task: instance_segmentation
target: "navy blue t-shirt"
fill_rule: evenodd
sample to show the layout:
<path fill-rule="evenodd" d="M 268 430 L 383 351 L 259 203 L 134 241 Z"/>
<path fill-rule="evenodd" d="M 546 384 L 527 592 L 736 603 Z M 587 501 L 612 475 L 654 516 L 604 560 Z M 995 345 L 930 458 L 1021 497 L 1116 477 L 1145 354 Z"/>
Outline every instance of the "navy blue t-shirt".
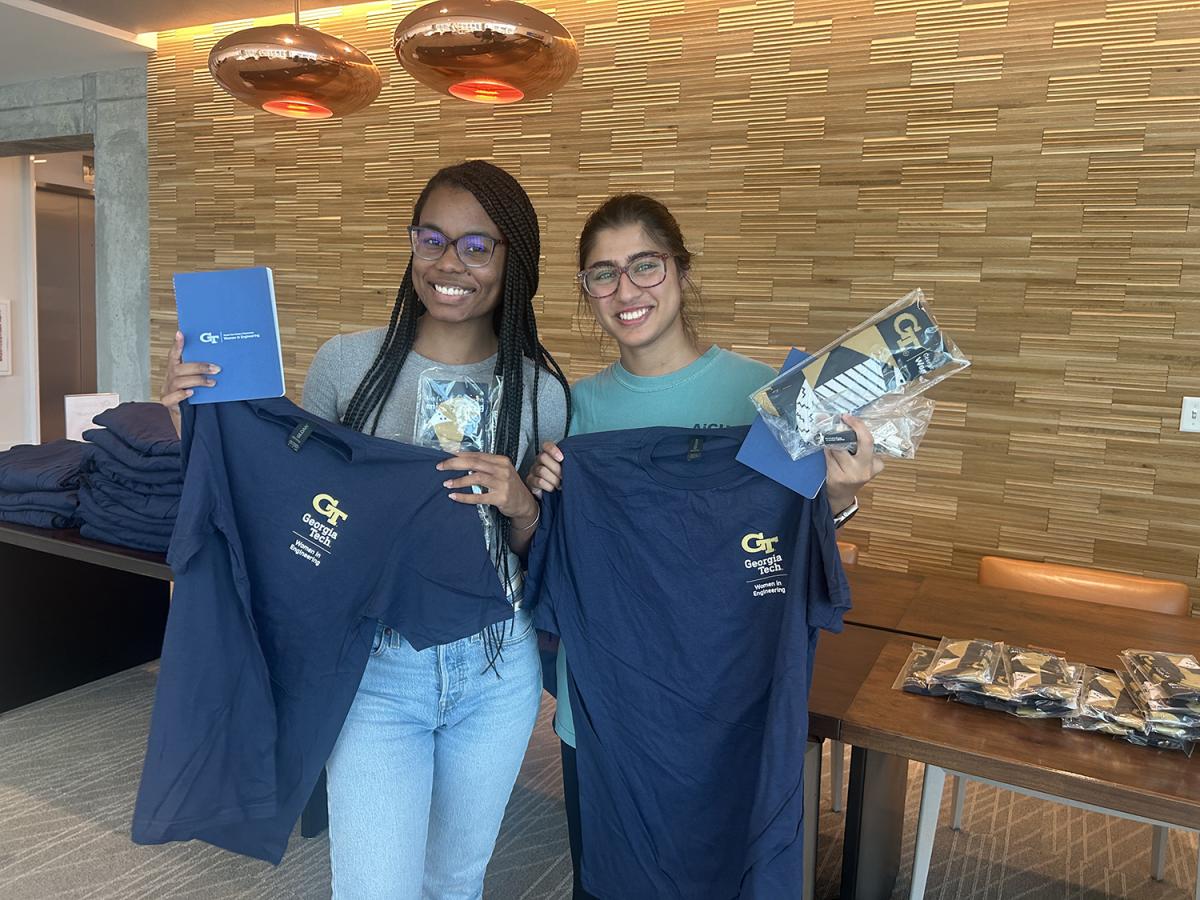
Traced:
<path fill-rule="evenodd" d="M 195 838 L 276 863 L 282 858 L 289 835 L 333 747 L 365 668 L 377 619 L 394 628 L 418 649 L 472 635 L 513 615 L 489 555 L 476 508 L 451 502 L 435 465 L 447 454 L 365 435 L 319 419 L 284 399 L 184 406 L 186 478 L 169 558 L 175 581 L 145 763 L 133 823 L 133 840 L 145 844 Z"/>
<path fill-rule="evenodd" d="M 64 490 L 74 489 L 79 485 L 88 447 L 86 443 L 62 439 L 45 444 L 35 445 L 18 445 L 0 453 L 0 491 L 13 492 Z"/>
<path fill-rule="evenodd" d="M 142 456 L 178 455 L 180 451 L 180 442 L 167 408 L 157 402 L 126 402 L 102 412 L 92 419 L 94 424 L 107 429 L 127 446 Z"/>
<path fill-rule="evenodd" d="M 736 462 L 734 457 L 748 429 L 651 428 L 580 435 L 563 441 L 563 488 L 542 498 L 542 520 L 531 551 L 527 595 L 536 599 L 535 624 L 561 635 L 571 654 L 569 687 L 576 731 L 582 826 L 584 887 L 601 897 L 710 899 L 799 897 L 803 880 L 803 762 L 806 740 L 811 641 L 816 628 L 838 630 L 850 597 L 824 492 L 811 502 Z"/>

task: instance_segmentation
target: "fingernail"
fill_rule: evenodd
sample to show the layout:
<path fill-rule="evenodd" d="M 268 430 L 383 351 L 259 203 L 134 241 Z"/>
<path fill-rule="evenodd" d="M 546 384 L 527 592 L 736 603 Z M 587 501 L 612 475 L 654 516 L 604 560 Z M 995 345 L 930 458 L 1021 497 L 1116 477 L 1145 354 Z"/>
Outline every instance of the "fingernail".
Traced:
<path fill-rule="evenodd" d="M 193 394 L 193 390 L 189 389 L 185 391 L 186 395 L 186 396 L 191 397 Z"/>
<path fill-rule="evenodd" d="M 447 480 L 443 482 L 443 487 L 447 487 L 448 488 L 452 486 L 451 484 L 451 480 Z"/>
<path fill-rule="evenodd" d="M 215 380 L 211 379 L 207 379 L 205 382 L 206 386 L 215 386 Z"/>
<path fill-rule="evenodd" d="M 177 330 L 175 334 L 175 336 L 176 340 L 179 340 L 183 338 L 182 332 Z"/>
<path fill-rule="evenodd" d="M 221 366 L 213 364 L 209 366 L 209 372 L 213 374 L 219 373 L 221 370 Z"/>
<path fill-rule="evenodd" d="M 442 471 L 443 467 L 442 463 L 438 463 L 435 467 L 438 471 Z"/>
<path fill-rule="evenodd" d="M 563 461 L 563 455 L 560 451 L 556 453 L 556 458 L 559 462 Z"/>

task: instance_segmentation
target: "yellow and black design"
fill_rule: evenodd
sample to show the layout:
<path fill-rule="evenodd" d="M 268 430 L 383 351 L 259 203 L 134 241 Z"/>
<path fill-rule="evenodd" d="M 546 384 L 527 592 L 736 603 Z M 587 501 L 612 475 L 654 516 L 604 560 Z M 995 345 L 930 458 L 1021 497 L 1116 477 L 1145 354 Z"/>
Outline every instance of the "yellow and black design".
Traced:
<path fill-rule="evenodd" d="M 946 363 L 941 332 L 919 302 L 914 302 L 894 314 L 856 332 L 791 373 L 787 373 L 759 392 L 755 399 L 774 414 L 786 417 L 788 409 L 794 409 L 806 392 L 811 396 L 811 403 L 836 412 L 853 412 Z"/>
<path fill-rule="evenodd" d="M 927 309 L 923 293 L 917 289 L 817 352 L 811 359 L 784 372 L 750 397 L 793 460 L 821 448 L 823 434 L 835 428 L 842 413 L 860 413 L 884 397 L 914 397 L 939 381 L 970 364 L 942 331 Z"/>
<path fill-rule="evenodd" d="M 312 504 L 315 511 L 324 517 L 330 526 L 337 526 L 339 522 L 348 519 L 348 514 L 339 508 L 339 501 L 326 493 L 319 493 L 313 499 Z"/>
<path fill-rule="evenodd" d="M 321 492 L 313 496 L 310 507 L 317 515 L 304 511 L 301 521 L 306 533 L 292 529 L 295 538 L 289 548 L 292 553 L 316 567 L 320 567 L 326 556 L 332 556 L 332 548 L 339 536 L 338 526 L 349 520 L 349 514 L 340 507 L 340 501 L 329 493 Z"/>
<path fill-rule="evenodd" d="M 752 597 L 759 598 L 771 595 L 787 595 L 787 574 L 784 568 L 784 555 L 776 549 L 780 540 L 778 536 L 767 536 L 765 532 L 756 531 L 743 535 L 740 544 L 742 550 L 749 555 L 744 561 L 744 566 L 749 576 L 747 583 L 751 585 Z"/>
<path fill-rule="evenodd" d="M 773 552 L 775 546 L 779 540 L 778 536 L 774 537 L 766 538 L 762 532 L 754 532 L 744 536 L 741 542 L 742 549 L 749 553 L 758 553 L 769 554 Z"/>

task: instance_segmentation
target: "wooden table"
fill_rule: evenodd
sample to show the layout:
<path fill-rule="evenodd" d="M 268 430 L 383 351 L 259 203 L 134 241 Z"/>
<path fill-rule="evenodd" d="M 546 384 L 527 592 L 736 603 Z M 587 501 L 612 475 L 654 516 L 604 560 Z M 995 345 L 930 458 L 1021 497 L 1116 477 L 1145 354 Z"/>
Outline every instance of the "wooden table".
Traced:
<path fill-rule="evenodd" d="M 49 530 L 0 523 L 0 708 L 2 712 L 157 658 L 160 654 L 169 602 L 170 571 L 163 556 L 84 539 L 74 530 Z"/>
<path fill-rule="evenodd" d="M 903 576 L 893 582 L 881 573 L 852 572 L 850 576 L 855 606 L 846 620 L 889 637 L 842 715 L 841 739 L 853 746 L 847 808 L 842 897 L 877 899 L 891 896 L 899 861 L 908 760 L 913 759 L 1047 793 L 1195 828 L 1200 820 L 1200 753 L 1190 760 L 1181 754 L 1136 747 L 1098 735 L 1064 730 L 1058 721 L 1030 722 L 999 713 L 896 692 L 890 688 L 914 640 L 934 644 L 943 636 L 992 639 L 1059 649 L 1071 660 L 1113 668 L 1123 648 L 1200 651 L 1200 619 L 1159 614 L 1021 592 L 982 587 L 973 581 L 940 575 Z"/>
<path fill-rule="evenodd" d="M 1019 644 L 1034 644 L 1063 652 L 1070 660 L 1113 669 L 1118 663 L 1118 654 L 1125 649 L 1150 649 L 1200 653 L 1200 618 L 1177 616 L 1002 589 L 983 587 L 973 582 L 942 576 L 927 576 L 895 626 L 897 631 L 938 640 L 941 636 L 983 638 Z"/>
<path fill-rule="evenodd" d="M 831 740 L 840 740 L 844 718 L 856 694 L 870 672 L 879 654 L 892 637 L 888 632 L 855 625 L 846 625 L 840 634 L 822 633 L 818 643 L 809 699 L 809 737 Z"/>
<path fill-rule="evenodd" d="M 898 632 L 900 622 L 921 590 L 926 581 L 926 576 L 867 569 L 856 566 L 846 566 L 845 570 L 850 584 L 853 607 L 845 616 L 845 622 L 851 624 Z"/>
<path fill-rule="evenodd" d="M 939 698 L 923 697 L 892 689 L 892 685 L 909 652 L 909 641 L 898 637 L 888 641 L 854 699 L 843 723 L 843 737 L 857 747 L 889 753 L 1036 791 L 1200 830 L 1200 753 L 1189 759 L 1180 752 L 1143 748 L 1099 734 L 1064 729 L 1059 720 L 1027 720 Z"/>

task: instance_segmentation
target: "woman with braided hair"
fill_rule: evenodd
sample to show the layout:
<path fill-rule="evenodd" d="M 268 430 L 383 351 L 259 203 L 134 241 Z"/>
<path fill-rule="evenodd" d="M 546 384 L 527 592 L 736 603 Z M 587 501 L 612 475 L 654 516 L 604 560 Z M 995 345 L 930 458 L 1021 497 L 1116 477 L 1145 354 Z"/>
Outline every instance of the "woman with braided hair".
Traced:
<path fill-rule="evenodd" d="M 539 708 L 541 677 L 537 643 L 529 612 L 521 608 L 521 565 L 537 523 L 538 505 L 523 481 L 542 441 L 562 439 L 569 415 L 569 392 L 563 372 L 539 340 L 531 301 L 538 287 L 540 236 L 536 212 L 521 185 L 505 171 L 484 161 L 468 161 L 436 172 L 417 199 L 409 232 L 413 252 L 387 327 L 334 336 L 317 351 L 305 382 L 302 404 L 308 411 L 371 435 L 413 441 L 421 373 L 436 367 L 439 378 L 490 385 L 498 378 L 500 398 L 491 452 L 461 452 L 441 464 L 450 501 L 481 507 L 499 575 L 517 609 L 511 621 L 457 642 L 416 651 L 399 635 L 381 624 L 358 692 L 327 766 L 334 898 L 480 898 L 484 874 Z M 174 408 L 195 386 L 214 383 L 212 366 L 180 362 L 183 337 L 176 335 L 162 401 Z"/>

